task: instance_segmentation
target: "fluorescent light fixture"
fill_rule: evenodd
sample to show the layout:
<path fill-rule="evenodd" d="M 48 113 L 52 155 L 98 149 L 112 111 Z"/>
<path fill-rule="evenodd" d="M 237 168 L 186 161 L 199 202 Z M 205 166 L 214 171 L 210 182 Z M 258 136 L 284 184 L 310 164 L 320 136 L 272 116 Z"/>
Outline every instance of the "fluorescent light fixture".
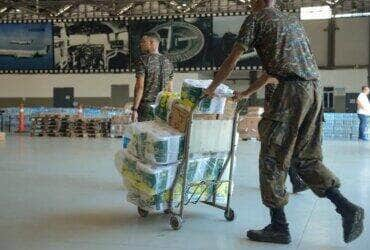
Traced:
<path fill-rule="evenodd" d="M 361 13 L 349 13 L 337 14 L 336 13 L 335 18 L 339 18 L 354 17 L 361 17 L 370 16 L 370 12 L 365 12 Z"/>
<path fill-rule="evenodd" d="M 62 14 L 68 10 L 73 6 L 71 5 L 66 5 L 66 6 L 59 10 L 57 14 L 57 16 L 61 15 Z"/>
<path fill-rule="evenodd" d="M 3 7 L 5 8 L 0 9 L 0 13 L 3 13 L 9 9 L 7 7 Z"/>
<path fill-rule="evenodd" d="M 19 9 L 14 10 L 19 13 L 20 12 L 22 11 Z"/>
<path fill-rule="evenodd" d="M 330 19 L 332 16 L 332 11 L 330 7 L 331 6 L 326 5 L 324 6 L 306 7 L 302 7 L 301 10 L 301 20 L 311 20 L 326 19 Z"/>
<path fill-rule="evenodd" d="M 121 15 L 126 12 L 134 6 L 134 3 L 131 3 L 127 5 L 121 9 L 118 13 L 118 15 Z"/>

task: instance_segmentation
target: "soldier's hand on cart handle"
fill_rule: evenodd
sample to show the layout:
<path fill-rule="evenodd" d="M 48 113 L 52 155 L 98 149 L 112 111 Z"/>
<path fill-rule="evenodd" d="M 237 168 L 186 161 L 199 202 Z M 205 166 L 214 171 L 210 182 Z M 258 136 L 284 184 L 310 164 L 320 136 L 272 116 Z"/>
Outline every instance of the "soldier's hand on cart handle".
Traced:
<path fill-rule="evenodd" d="M 138 115 L 137 111 L 132 111 L 131 117 L 131 121 L 134 123 L 138 121 Z"/>
<path fill-rule="evenodd" d="M 244 95 L 243 96 L 243 92 L 234 91 L 234 96 L 232 98 L 233 101 L 236 102 L 240 101 L 240 100 L 249 97 Z"/>
<path fill-rule="evenodd" d="M 206 91 L 205 89 L 203 93 L 205 97 L 214 97 L 215 93 L 215 89 L 210 87 L 206 89 Z"/>

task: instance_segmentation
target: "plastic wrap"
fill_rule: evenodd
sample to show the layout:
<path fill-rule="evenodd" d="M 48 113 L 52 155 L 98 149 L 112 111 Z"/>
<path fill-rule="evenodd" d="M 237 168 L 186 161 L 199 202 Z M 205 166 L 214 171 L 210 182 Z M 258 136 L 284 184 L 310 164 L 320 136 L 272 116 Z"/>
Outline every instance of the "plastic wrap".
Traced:
<path fill-rule="evenodd" d="M 200 114 L 223 114 L 225 109 L 226 97 L 229 97 L 233 95 L 233 90 L 227 86 L 222 84 L 215 90 L 215 97 L 211 98 L 205 98 L 199 103 L 195 113 Z M 181 91 L 181 99 L 180 103 L 190 108 L 194 107 L 203 94 L 203 91 L 211 84 L 212 80 L 199 80 L 185 79 Z"/>
<path fill-rule="evenodd" d="M 130 154 L 126 151 L 121 151 L 116 154 L 115 159 L 116 168 L 121 174 L 124 180 L 124 184 L 129 190 L 133 189 L 138 191 L 143 194 L 146 194 L 147 196 L 151 196 L 162 193 L 172 187 L 174 179 L 176 175 L 177 168 L 177 164 L 168 165 L 164 166 L 158 166 L 145 164 L 141 162 L 137 158 Z"/>
<path fill-rule="evenodd" d="M 188 170 L 187 183 L 192 185 L 185 194 L 185 201 L 197 202 L 198 201 L 212 201 L 213 193 L 216 193 L 216 202 L 219 204 L 225 204 L 227 199 L 228 188 L 229 182 L 222 182 L 223 181 L 228 180 L 229 174 L 229 165 L 226 167 L 221 179 L 221 183 L 215 186 L 207 186 L 206 184 L 202 184 L 202 181 L 207 180 L 209 181 L 216 180 L 221 173 L 222 169 L 227 158 L 227 153 L 219 153 L 206 156 L 199 155 L 190 160 L 188 164 Z M 143 184 L 139 185 L 135 182 L 127 181 L 127 178 L 124 178 L 126 188 L 128 189 L 127 201 L 149 211 L 163 211 L 169 207 L 170 192 L 170 188 L 169 188 L 163 192 L 154 194 L 148 192 L 148 190 L 142 188 Z M 176 207 L 180 204 L 181 192 L 182 178 L 181 175 L 174 189 L 173 201 L 172 206 Z"/>
<path fill-rule="evenodd" d="M 151 122 L 136 123 L 129 126 L 124 136 L 124 141 L 126 139 L 125 146 L 129 140 L 127 147 L 128 151 L 145 162 L 149 162 L 153 164 L 169 164 L 178 162 L 182 157 L 184 146 L 184 135 L 171 127 L 164 123 L 151 121 Z"/>
<path fill-rule="evenodd" d="M 164 121 L 168 122 L 172 108 L 172 106 L 175 102 L 179 100 L 180 98 L 179 94 L 177 94 L 173 92 L 160 92 L 157 97 L 155 105 L 155 116 Z"/>

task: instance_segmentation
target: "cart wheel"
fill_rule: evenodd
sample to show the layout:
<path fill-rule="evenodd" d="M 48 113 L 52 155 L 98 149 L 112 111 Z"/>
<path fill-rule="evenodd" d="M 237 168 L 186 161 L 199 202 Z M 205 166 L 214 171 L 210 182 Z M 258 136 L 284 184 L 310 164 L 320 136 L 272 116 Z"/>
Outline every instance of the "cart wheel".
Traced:
<path fill-rule="evenodd" d="M 172 229 L 177 230 L 179 230 L 182 226 L 182 221 L 181 217 L 177 215 L 174 215 L 170 217 L 170 224 L 172 228 Z"/>
<path fill-rule="evenodd" d="M 144 218 L 148 216 L 149 212 L 139 207 L 138 208 L 138 214 L 142 217 Z"/>
<path fill-rule="evenodd" d="M 235 215 L 234 211 L 230 208 L 230 209 L 225 211 L 224 215 L 227 221 L 233 221 L 235 219 Z"/>

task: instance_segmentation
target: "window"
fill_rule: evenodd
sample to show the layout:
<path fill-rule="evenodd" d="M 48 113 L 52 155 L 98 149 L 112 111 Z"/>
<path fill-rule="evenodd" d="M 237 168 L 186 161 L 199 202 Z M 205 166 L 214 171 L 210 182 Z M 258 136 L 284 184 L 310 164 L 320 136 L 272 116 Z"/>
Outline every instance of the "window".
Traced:
<path fill-rule="evenodd" d="M 334 109 L 334 87 L 324 87 L 324 109 L 326 112 L 335 110 Z"/>

